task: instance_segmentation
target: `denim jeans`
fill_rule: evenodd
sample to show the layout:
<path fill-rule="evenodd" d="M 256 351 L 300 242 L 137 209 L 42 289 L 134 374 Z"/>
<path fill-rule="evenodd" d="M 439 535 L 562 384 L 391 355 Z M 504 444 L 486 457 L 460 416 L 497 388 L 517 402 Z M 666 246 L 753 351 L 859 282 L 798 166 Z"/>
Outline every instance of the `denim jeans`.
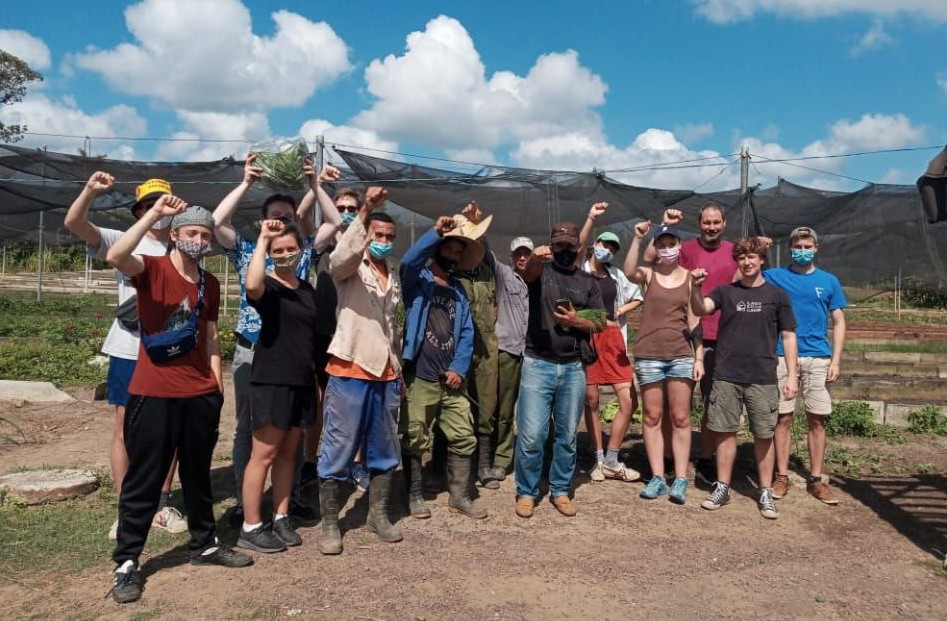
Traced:
<path fill-rule="evenodd" d="M 517 497 L 538 498 L 544 451 L 551 419 L 555 424 L 553 452 L 549 478 L 550 495 L 552 499 L 569 493 L 576 464 L 576 434 L 579 421 L 583 413 L 586 387 L 586 373 L 582 362 L 555 363 L 526 355 L 523 360 L 520 388 L 517 409 L 517 436 L 514 465 Z"/>

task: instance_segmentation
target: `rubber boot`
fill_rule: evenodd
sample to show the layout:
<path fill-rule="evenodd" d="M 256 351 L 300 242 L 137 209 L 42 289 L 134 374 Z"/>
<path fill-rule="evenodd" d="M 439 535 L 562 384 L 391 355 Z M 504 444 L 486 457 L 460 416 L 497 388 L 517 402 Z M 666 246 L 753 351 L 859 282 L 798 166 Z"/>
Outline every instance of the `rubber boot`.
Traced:
<path fill-rule="evenodd" d="M 372 474 L 369 489 L 369 510 L 367 520 L 367 524 L 370 530 L 378 535 L 381 540 L 390 543 L 398 542 L 403 540 L 402 530 L 390 523 L 388 512 L 392 483 L 392 472 Z"/>
<path fill-rule="evenodd" d="M 472 462 L 472 456 L 461 456 L 450 453 L 448 457 L 448 481 L 450 492 L 448 507 L 450 512 L 459 513 L 478 519 L 486 518 L 488 514 L 486 509 L 474 503 L 470 496 L 470 481 Z"/>
<path fill-rule="evenodd" d="M 318 538 L 317 547 L 320 553 L 328 555 L 340 554 L 343 548 L 341 534 L 338 525 L 338 518 L 340 510 L 339 501 L 339 486 L 338 481 L 331 479 L 320 479 L 319 489 L 322 530 Z"/>
<path fill-rule="evenodd" d="M 431 512 L 425 503 L 423 496 L 422 477 L 421 457 L 417 456 L 404 454 L 402 459 L 403 463 L 407 501 L 409 513 L 413 518 L 420 519 L 426 519 L 431 517 Z"/>
<path fill-rule="evenodd" d="M 494 490 L 500 488 L 499 481 L 494 477 L 492 467 L 492 445 L 490 435 L 477 435 L 478 465 L 477 476 L 483 488 Z"/>
<path fill-rule="evenodd" d="M 423 487 L 425 491 L 434 494 L 438 494 L 448 489 L 447 481 L 445 476 L 447 463 L 447 442 L 446 437 L 440 429 L 439 425 L 434 425 L 433 434 L 433 443 L 431 451 L 431 459 L 428 464 L 426 470 Z"/>

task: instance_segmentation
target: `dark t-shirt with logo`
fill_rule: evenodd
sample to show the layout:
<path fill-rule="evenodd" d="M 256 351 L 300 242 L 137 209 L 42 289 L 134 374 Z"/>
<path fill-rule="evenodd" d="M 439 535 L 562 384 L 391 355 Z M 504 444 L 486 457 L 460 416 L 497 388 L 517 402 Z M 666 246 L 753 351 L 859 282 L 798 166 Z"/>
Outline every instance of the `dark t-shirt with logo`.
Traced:
<path fill-rule="evenodd" d="M 604 309 L 602 295 L 596 278 L 581 269 L 566 270 L 548 262 L 536 280 L 528 284 L 529 312 L 526 345 L 526 353 L 530 356 L 557 363 L 574 362 L 580 360 L 580 341 L 589 338 L 589 333 L 580 330 L 566 329 L 556 323 L 554 315 L 559 299 L 570 299 L 574 310 L 593 309 Z"/>
<path fill-rule="evenodd" d="M 442 375 L 447 372 L 454 357 L 455 347 L 454 327 L 456 312 L 456 292 L 449 286 L 436 285 L 431 301 L 423 341 L 416 362 L 415 374 L 419 378 L 430 381 L 439 381 Z"/>
<path fill-rule="evenodd" d="M 777 384 L 777 364 L 776 347 L 780 332 L 795 330 L 796 322 L 788 295 L 781 289 L 767 282 L 758 287 L 746 287 L 739 282 L 717 287 L 708 296 L 720 311 L 720 322 L 715 363 L 714 378 L 735 383 L 756 384 Z"/>

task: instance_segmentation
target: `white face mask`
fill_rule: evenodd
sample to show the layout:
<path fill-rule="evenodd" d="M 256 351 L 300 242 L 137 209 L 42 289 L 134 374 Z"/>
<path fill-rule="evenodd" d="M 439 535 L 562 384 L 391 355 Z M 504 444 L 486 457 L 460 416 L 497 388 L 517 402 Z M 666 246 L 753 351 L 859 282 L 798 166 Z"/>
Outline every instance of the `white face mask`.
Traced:
<path fill-rule="evenodd" d="M 603 264 L 607 264 L 611 262 L 613 258 L 613 253 L 607 248 L 600 246 L 595 246 L 593 249 L 593 253 L 595 257 L 598 262 Z"/>
<path fill-rule="evenodd" d="M 657 254 L 660 263 L 668 264 L 677 261 L 680 253 L 680 244 L 671 248 L 662 248 L 657 250 Z"/>
<path fill-rule="evenodd" d="M 170 226 L 173 216 L 164 216 L 152 225 L 152 230 L 162 230 L 166 229 Z"/>

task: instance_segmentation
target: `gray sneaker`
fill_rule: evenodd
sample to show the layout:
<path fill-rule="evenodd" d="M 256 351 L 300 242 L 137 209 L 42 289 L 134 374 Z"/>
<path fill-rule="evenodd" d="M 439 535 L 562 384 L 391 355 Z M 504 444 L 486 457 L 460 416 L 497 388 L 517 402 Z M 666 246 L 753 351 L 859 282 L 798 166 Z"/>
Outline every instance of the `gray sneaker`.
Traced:
<path fill-rule="evenodd" d="M 729 485 L 716 481 L 709 497 L 701 503 L 701 507 L 707 510 L 713 511 L 717 510 L 730 502 L 730 489 Z"/>
<path fill-rule="evenodd" d="M 770 488 L 762 488 L 758 502 L 758 507 L 762 516 L 768 519 L 777 519 L 779 516 L 779 512 L 773 497 L 773 490 Z"/>
<path fill-rule="evenodd" d="M 272 531 L 286 546 L 296 546 L 301 545 L 302 540 L 292 525 L 290 517 L 279 519 L 274 521 Z"/>
<path fill-rule="evenodd" d="M 238 547 L 264 553 L 272 553 L 284 551 L 287 548 L 285 542 L 278 536 L 265 524 L 264 524 L 248 532 L 241 529 L 236 545 Z"/>
<path fill-rule="evenodd" d="M 143 588 L 140 576 L 137 567 L 133 561 L 128 560 L 115 570 L 113 576 L 113 587 L 109 592 L 112 596 L 115 602 L 123 604 L 137 601 L 141 597 Z"/>

